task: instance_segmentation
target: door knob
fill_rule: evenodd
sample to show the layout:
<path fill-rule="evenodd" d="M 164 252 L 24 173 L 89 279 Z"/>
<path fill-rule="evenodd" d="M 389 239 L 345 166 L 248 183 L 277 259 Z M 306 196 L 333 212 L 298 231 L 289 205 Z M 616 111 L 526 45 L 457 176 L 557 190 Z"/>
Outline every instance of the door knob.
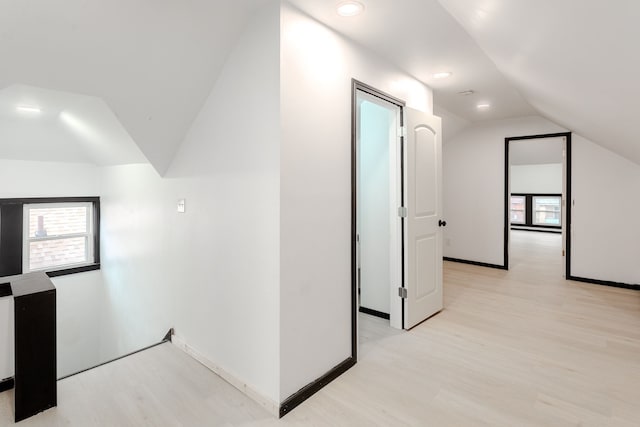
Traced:
<path fill-rule="evenodd" d="M 447 223 L 445 222 L 447 221 L 439 220 L 439 223 L 438 223 L 440 227 L 446 227 Z"/>

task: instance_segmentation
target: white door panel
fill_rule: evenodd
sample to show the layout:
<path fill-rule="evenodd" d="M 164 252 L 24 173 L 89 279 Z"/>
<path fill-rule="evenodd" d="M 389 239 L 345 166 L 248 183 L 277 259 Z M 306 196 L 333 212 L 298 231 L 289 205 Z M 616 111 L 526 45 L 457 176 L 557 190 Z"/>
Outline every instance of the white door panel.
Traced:
<path fill-rule="evenodd" d="M 406 171 L 406 189 L 408 214 L 406 224 L 406 277 L 407 297 L 405 301 L 405 328 L 409 329 L 441 310 L 443 305 L 442 262 L 442 232 L 439 222 L 442 218 L 442 184 L 441 123 L 438 117 L 407 108 L 405 117 L 407 130 Z"/>

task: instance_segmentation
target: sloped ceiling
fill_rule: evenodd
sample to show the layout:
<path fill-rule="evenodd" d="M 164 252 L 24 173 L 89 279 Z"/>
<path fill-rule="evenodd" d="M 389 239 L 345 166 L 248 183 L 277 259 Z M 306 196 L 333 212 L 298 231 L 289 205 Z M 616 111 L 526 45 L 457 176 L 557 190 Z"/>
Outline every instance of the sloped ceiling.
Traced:
<path fill-rule="evenodd" d="M 636 103 L 640 93 L 640 59 L 636 44 L 640 37 L 640 1 L 624 0 L 613 2 L 576 0 L 401 0 L 365 0 L 365 14 L 351 18 L 338 17 L 335 7 L 339 0 L 290 0 L 298 8 L 392 62 L 433 88 L 436 105 L 459 117 L 460 123 L 539 114 L 640 164 L 640 146 L 635 135 Z M 101 99 L 161 175 L 165 172 L 183 138 L 205 100 L 227 56 L 252 12 L 271 0 L 118 0 L 94 2 L 87 0 L 0 0 L 0 91 L 18 84 Z M 454 72 L 449 79 L 435 80 L 431 74 L 441 71 Z M 481 112 L 474 106 L 479 102 L 490 102 L 492 107 Z M 457 93 L 471 88 L 476 93 L 465 97 Z"/>
<path fill-rule="evenodd" d="M 0 89 L 19 84 L 101 98 L 113 112 L 150 162 L 161 175 L 165 172 L 176 150 L 211 89 L 228 53 L 242 30 L 250 13 L 266 1 L 260 0 L 135 0 L 119 0 L 99 1 L 77 0 L 54 1 L 46 0 L 0 0 Z"/>
<path fill-rule="evenodd" d="M 139 163 L 146 163 L 146 159 L 137 146 L 105 103 L 100 98 L 48 90 L 20 85 L 13 85 L 0 90 L 0 158 L 6 159 L 92 163 L 100 166 Z M 32 110 L 36 105 L 38 110 Z"/>
<path fill-rule="evenodd" d="M 537 114 L 509 83 L 469 35 L 436 0 L 404 0 L 400 1 L 378 0 L 361 0 L 365 5 L 365 13 L 355 17 L 341 17 L 336 12 L 336 5 L 340 1 L 314 0 L 291 0 L 292 4 L 321 22 L 352 39 L 382 57 L 388 60 L 434 89 L 434 100 L 440 106 L 465 120 L 471 121 L 492 120 Z M 453 73 L 450 78 L 439 80 L 433 78 L 433 73 L 448 71 Z M 478 102 L 490 102 L 493 108 L 481 111 L 476 108 Z M 464 96 L 457 93 L 470 89 L 475 91 L 474 95 Z"/>
<path fill-rule="evenodd" d="M 640 165 L 640 142 L 635 125 L 638 120 L 640 92 L 640 57 L 638 46 L 640 39 L 640 2 L 635 0 L 599 1 L 571 0 L 438 0 L 473 38 L 508 80 L 541 115 L 619 154 Z"/>

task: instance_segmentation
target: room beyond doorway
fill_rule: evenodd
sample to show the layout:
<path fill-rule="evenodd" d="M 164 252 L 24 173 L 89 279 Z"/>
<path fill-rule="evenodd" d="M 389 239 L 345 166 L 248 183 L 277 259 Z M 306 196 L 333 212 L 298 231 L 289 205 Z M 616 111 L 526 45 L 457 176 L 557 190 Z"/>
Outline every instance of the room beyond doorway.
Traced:
<path fill-rule="evenodd" d="M 403 104 L 371 88 L 357 84 L 354 93 L 354 125 L 354 174 L 355 182 L 354 229 L 355 263 L 358 311 L 384 319 L 388 325 L 402 329 L 402 301 L 392 293 L 403 280 L 403 222 L 396 209 L 403 204 L 402 145 L 400 145 Z"/>
<path fill-rule="evenodd" d="M 560 276 L 570 277 L 571 219 L 571 133 L 559 133 L 505 138 L 505 188 L 504 243 L 504 268 L 509 269 L 513 264 L 509 259 L 512 242 L 512 233 L 560 233 L 560 247 L 554 252 L 564 267 L 564 272 L 559 272 Z M 536 239 L 531 237 L 528 244 L 533 244 Z"/>

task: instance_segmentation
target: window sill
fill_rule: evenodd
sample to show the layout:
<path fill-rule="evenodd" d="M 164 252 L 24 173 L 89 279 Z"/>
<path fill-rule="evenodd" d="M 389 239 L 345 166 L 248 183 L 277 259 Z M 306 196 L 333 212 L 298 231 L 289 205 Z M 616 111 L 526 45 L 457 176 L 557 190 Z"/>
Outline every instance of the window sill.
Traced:
<path fill-rule="evenodd" d="M 57 270 L 50 271 L 46 272 L 47 276 L 50 278 L 62 276 L 90 271 L 99 270 L 101 266 L 99 263 L 92 264 L 83 266 L 68 268 Z"/>

